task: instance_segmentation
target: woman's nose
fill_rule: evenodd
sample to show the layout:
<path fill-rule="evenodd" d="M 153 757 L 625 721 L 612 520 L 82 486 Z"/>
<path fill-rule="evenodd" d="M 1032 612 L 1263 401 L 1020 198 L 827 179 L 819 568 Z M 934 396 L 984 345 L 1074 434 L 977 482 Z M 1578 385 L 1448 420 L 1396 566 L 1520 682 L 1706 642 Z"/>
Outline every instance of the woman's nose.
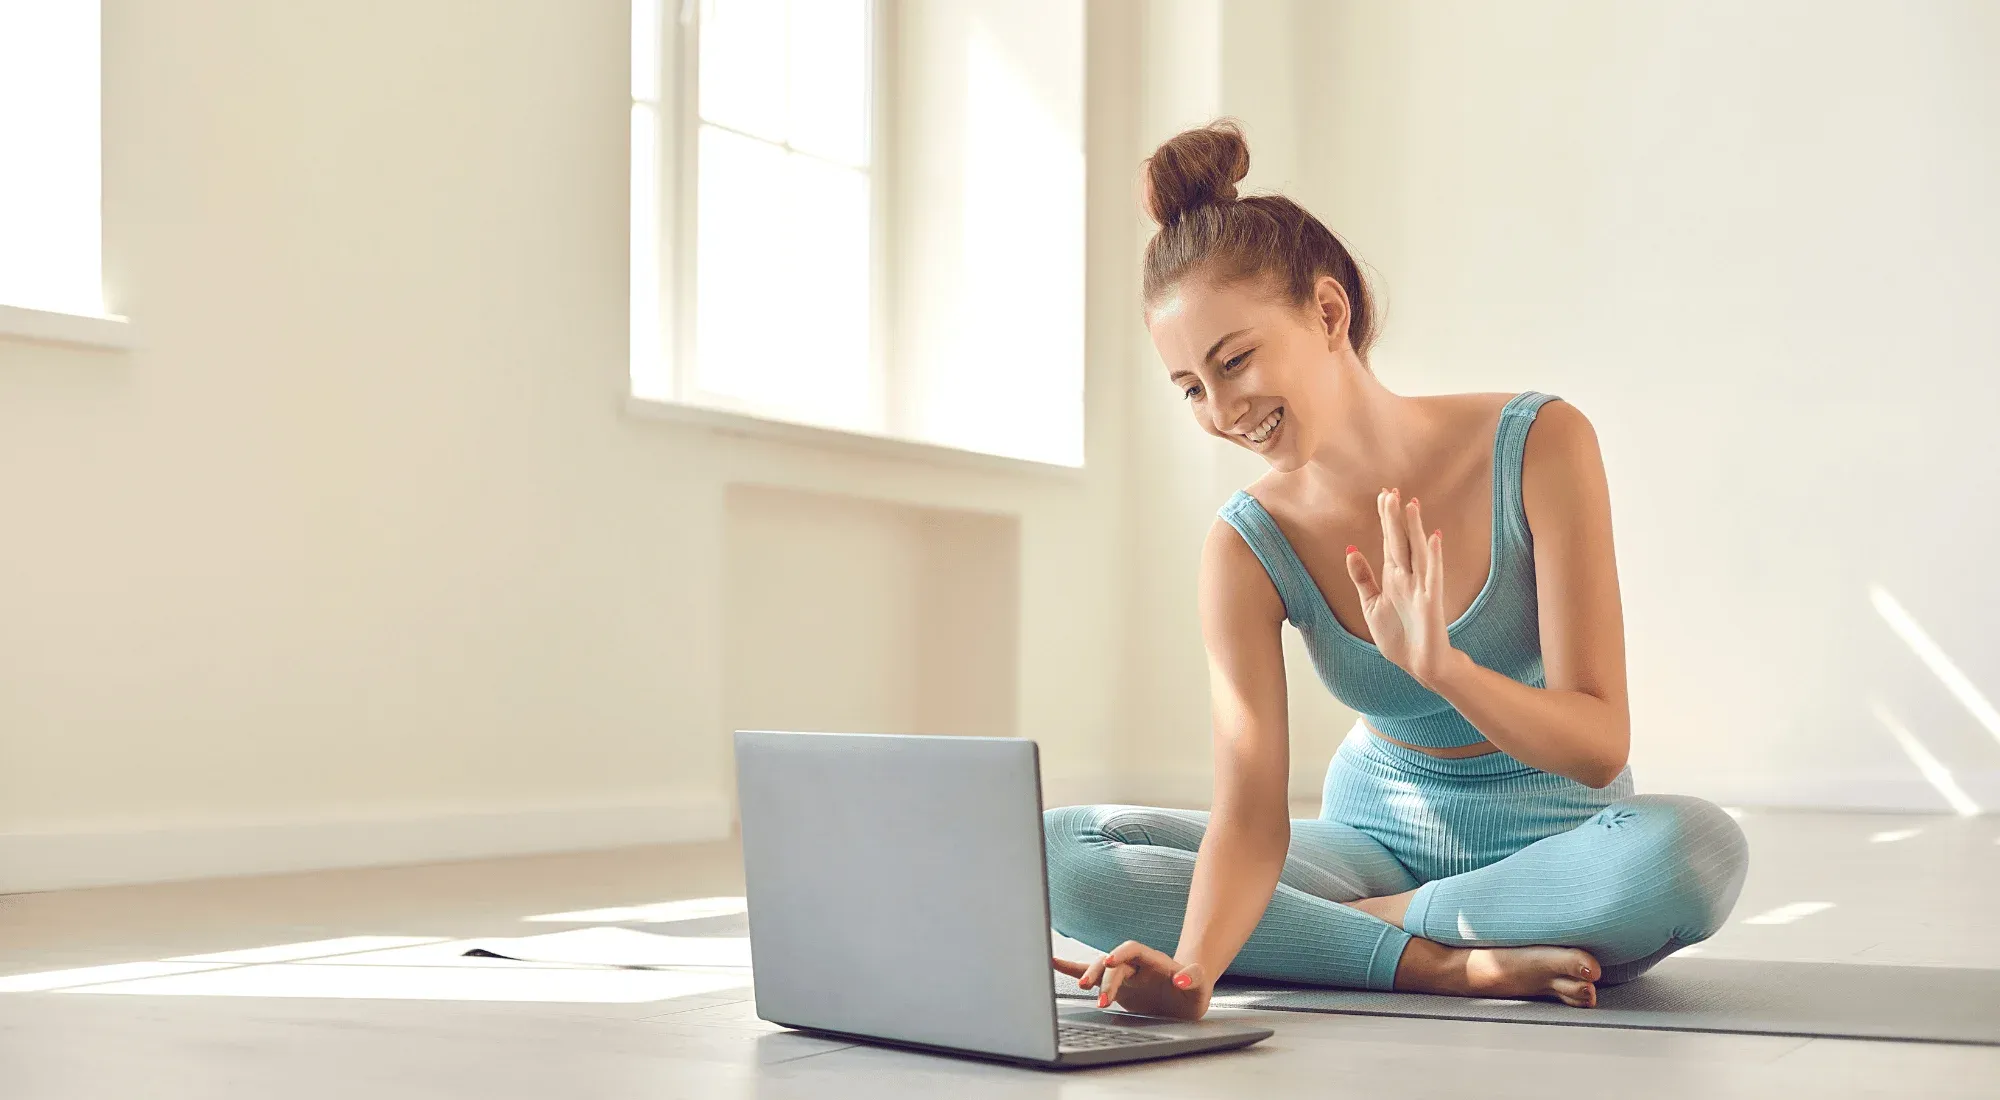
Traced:
<path fill-rule="evenodd" d="M 1243 398 L 1219 398 L 1211 403 L 1211 414 L 1215 428 L 1219 433 L 1228 434 L 1236 432 L 1243 426 L 1241 421 L 1249 414 L 1249 402 Z"/>

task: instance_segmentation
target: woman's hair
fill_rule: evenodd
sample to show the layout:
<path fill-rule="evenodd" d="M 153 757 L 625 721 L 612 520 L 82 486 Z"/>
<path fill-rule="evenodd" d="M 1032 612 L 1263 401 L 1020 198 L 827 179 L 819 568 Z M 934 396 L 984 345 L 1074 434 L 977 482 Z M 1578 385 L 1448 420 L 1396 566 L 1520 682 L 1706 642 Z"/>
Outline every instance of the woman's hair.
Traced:
<path fill-rule="evenodd" d="M 1143 301 L 1151 307 L 1170 289 L 1195 274 L 1222 283 L 1259 278 L 1269 280 L 1301 308 L 1314 301 L 1317 278 L 1332 275 L 1344 288 L 1350 303 L 1349 342 L 1364 362 L 1375 337 L 1377 320 L 1367 282 L 1345 245 L 1313 215 L 1288 198 L 1274 194 L 1237 198 L 1236 184 L 1248 174 L 1249 152 L 1240 124 L 1223 118 L 1203 127 L 1183 131 L 1159 147 L 1145 163 L 1146 211 L 1160 227 L 1147 246 L 1144 259 Z"/>

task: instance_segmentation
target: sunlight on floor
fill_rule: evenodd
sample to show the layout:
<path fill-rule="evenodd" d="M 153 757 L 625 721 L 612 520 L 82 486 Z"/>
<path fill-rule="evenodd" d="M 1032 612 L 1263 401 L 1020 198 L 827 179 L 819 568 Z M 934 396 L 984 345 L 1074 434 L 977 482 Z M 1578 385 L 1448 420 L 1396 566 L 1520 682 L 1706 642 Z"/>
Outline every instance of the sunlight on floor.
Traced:
<path fill-rule="evenodd" d="M 1923 830 L 1919 828 L 1878 831 L 1869 837 L 1871 843 L 1891 843 L 1911 838 L 1921 834 Z"/>
<path fill-rule="evenodd" d="M 164 960 L 88 967 L 0 978 L 0 992 L 53 992 L 130 995 L 539 1002 L 642 1003 L 751 987 L 748 939 L 742 936 L 684 937 L 597 926 L 535 936 L 448 940 L 432 937 L 360 936 L 176 957 Z M 495 953 L 487 956 L 467 956 L 474 949 Z"/>
<path fill-rule="evenodd" d="M 105 983 L 173 975 L 226 968 L 221 965 L 209 965 L 163 962 L 138 962 L 88 967 L 50 972 L 22 974 L 0 977 L 0 993 L 45 992 L 94 983 Z"/>
<path fill-rule="evenodd" d="M 528 922 L 597 924 L 602 923 L 667 923 L 747 913 L 746 898 L 738 896 L 680 900 L 642 905 L 539 915 L 522 918 Z"/>
<path fill-rule="evenodd" d="M 548 968 L 349 966 L 310 964 L 272 964 L 83 987 L 72 992 L 99 994 L 523 1002 L 640 1003 L 748 987 L 748 973 L 695 973 L 597 969 L 587 970 Z"/>
<path fill-rule="evenodd" d="M 1834 903 L 1826 902 L 1794 902 L 1746 919 L 1742 923 L 1750 925 L 1779 925 L 1792 923 L 1803 918 L 1835 907 Z"/>
<path fill-rule="evenodd" d="M 248 964 L 286 962 L 310 959 L 318 959 L 341 954 L 368 952 L 420 944 L 441 942 L 437 937 L 356 936 L 329 940 L 175 957 L 166 961 L 173 962 L 202 962 Z"/>

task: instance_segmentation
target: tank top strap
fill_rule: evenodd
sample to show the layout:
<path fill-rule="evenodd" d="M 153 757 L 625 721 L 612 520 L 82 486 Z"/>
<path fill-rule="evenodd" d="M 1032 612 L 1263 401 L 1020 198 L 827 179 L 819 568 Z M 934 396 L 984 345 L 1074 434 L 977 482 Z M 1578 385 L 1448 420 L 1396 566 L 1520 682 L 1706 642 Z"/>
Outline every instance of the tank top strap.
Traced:
<path fill-rule="evenodd" d="M 1507 532 L 1512 543 L 1528 547 L 1532 542 L 1524 507 L 1522 484 L 1526 439 L 1540 408 L 1559 397 L 1533 391 L 1526 391 L 1515 396 L 1503 407 L 1494 443 L 1493 473 L 1494 495 L 1494 530 Z"/>
<path fill-rule="evenodd" d="M 1325 607 L 1324 598 L 1299 557 L 1274 520 L 1254 496 L 1239 490 L 1218 510 L 1218 516 L 1238 532 L 1258 558 L 1281 597 L 1289 621 L 1302 628 L 1314 622 Z"/>

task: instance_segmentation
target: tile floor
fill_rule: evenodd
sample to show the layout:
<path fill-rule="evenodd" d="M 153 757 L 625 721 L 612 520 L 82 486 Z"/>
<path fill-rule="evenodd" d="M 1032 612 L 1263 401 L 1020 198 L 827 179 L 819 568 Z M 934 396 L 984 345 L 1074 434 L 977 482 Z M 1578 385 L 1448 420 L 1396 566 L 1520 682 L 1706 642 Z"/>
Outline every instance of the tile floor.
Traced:
<path fill-rule="evenodd" d="M 1245 1052 L 1063 1075 L 822 1040 L 776 1029 L 755 1018 L 728 900 L 742 891 L 734 848 L 720 844 L 27 895 L 0 899 L 0 1096 L 10 1100 L 102 1098 L 541 1097 L 1152 1097 L 1316 1095 L 1514 1097 L 1572 1093 L 1621 1097 L 1853 1096 L 2000 1097 L 2000 1048 L 1264 1013 L 1277 1036 Z M 2000 818 L 1750 813 L 1754 869 L 1731 925 L 1699 950 L 1715 956 L 2000 967 L 2000 939 L 1990 915 L 2000 906 Z M 674 934 L 700 948 L 687 967 L 669 971 L 584 970 L 459 959 L 460 940 L 583 932 L 608 925 Z"/>

